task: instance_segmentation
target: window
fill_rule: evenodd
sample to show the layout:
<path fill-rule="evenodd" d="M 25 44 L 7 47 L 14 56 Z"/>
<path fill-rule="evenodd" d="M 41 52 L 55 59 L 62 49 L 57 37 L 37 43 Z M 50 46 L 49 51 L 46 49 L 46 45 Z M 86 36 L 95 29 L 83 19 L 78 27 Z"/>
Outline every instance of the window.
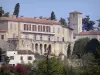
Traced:
<path fill-rule="evenodd" d="M 59 41 L 59 37 L 57 37 L 57 41 Z"/>
<path fill-rule="evenodd" d="M 37 29 L 36 25 L 33 25 L 32 27 L 32 31 L 37 31 Z"/>
<path fill-rule="evenodd" d="M 62 39 L 63 43 L 64 41 L 64 36 Z"/>
<path fill-rule="evenodd" d="M 42 25 L 41 27 L 41 33 L 42 31 Z"/>
<path fill-rule="evenodd" d="M 23 57 L 21 55 L 20 60 L 23 60 Z"/>
<path fill-rule="evenodd" d="M 28 31 L 28 25 L 26 26 L 27 28 Z"/>
<path fill-rule="evenodd" d="M 24 24 L 24 30 L 27 30 L 27 26 L 28 25 Z"/>
<path fill-rule="evenodd" d="M 46 32 L 48 32 L 48 26 L 46 26 Z"/>
<path fill-rule="evenodd" d="M 43 32 L 45 32 L 45 26 L 43 26 Z"/>
<path fill-rule="evenodd" d="M 31 30 L 31 25 L 29 25 L 28 28 L 28 30 L 32 31 Z"/>
<path fill-rule="evenodd" d="M 50 28 L 51 27 L 48 27 L 49 33 L 51 31 Z"/>
<path fill-rule="evenodd" d="M 46 32 L 50 32 L 50 26 L 46 26 Z"/>
<path fill-rule="evenodd" d="M 41 30 L 40 26 L 38 26 L 38 30 L 40 33 Z"/>
<path fill-rule="evenodd" d="M 4 39 L 4 35 L 1 35 L 1 39 Z"/>
<path fill-rule="evenodd" d="M 53 32 L 55 32 L 55 27 L 53 27 Z"/>
<path fill-rule="evenodd" d="M 40 40 L 42 40 L 42 35 L 40 35 Z"/>
<path fill-rule="evenodd" d="M 10 56 L 10 60 L 14 60 L 14 56 Z"/>
<path fill-rule="evenodd" d="M 32 60 L 32 57 L 30 56 L 28 56 L 28 60 Z"/>

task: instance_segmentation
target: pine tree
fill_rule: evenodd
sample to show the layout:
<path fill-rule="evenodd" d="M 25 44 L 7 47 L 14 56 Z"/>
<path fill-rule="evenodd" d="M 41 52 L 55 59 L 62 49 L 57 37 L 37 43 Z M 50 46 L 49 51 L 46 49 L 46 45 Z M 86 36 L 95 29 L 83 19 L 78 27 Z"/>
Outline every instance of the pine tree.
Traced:
<path fill-rule="evenodd" d="M 82 22 L 83 26 L 83 31 L 86 30 L 86 31 L 93 30 L 95 28 L 92 26 L 96 23 L 90 19 L 90 16 L 85 16 L 87 17 L 83 18 Z"/>
<path fill-rule="evenodd" d="M 67 25 L 67 23 L 65 19 L 63 18 L 62 18 L 58 21 L 63 25 Z"/>
<path fill-rule="evenodd" d="M 13 15 L 16 15 L 17 18 L 19 15 L 20 4 L 18 3 L 17 3 L 14 9 Z"/>
<path fill-rule="evenodd" d="M 50 19 L 52 20 L 56 20 L 56 17 L 54 12 L 52 10 Z"/>
<path fill-rule="evenodd" d="M 2 7 L 0 7 L 0 17 L 2 17 L 4 13 L 4 9 L 3 11 Z"/>

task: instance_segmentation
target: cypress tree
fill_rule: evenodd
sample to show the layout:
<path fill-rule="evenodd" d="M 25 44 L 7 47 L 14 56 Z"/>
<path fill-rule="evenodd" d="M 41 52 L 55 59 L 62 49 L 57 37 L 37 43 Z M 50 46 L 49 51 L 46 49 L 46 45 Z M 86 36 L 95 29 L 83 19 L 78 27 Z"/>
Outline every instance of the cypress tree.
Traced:
<path fill-rule="evenodd" d="M 17 18 L 19 15 L 20 4 L 18 3 L 17 3 L 14 9 L 13 15 L 16 15 Z"/>

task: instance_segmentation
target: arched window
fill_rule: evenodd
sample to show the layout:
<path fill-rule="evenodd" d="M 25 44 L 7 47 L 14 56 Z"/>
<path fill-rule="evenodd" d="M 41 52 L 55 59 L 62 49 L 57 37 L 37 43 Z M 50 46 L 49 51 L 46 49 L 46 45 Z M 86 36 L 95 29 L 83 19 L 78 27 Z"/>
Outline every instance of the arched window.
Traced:
<path fill-rule="evenodd" d="M 38 52 L 38 44 L 36 42 L 35 47 L 36 52 Z"/>
<path fill-rule="evenodd" d="M 40 52 L 42 55 L 42 44 L 40 44 Z"/>
<path fill-rule="evenodd" d="M 46 43 L 44 46 L 44 51 L 46 54 L 47 47 Z"/>

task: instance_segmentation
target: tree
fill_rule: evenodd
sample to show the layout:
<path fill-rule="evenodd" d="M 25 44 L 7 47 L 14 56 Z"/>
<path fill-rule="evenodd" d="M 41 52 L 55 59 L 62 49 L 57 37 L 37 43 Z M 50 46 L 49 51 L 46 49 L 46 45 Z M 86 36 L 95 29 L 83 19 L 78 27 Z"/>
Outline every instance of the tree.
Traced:
<path fill-rule="evenodd" d="M 88 30 L 93 30 L 94 29 L 93 25 L 96 23 L 93 21 L 91 21 L 89 16 L 86 16 L 86 17 L 82 19 L 83 29 L 83 30 L 90 31 Z"/>
<path fill-rule="evenodd" d="M 62 18 L 58 21 L 63 25 L 67 25 L 67 23 L 65 19 L 63 18 Z"/>
<path fill-rule="evenodd" d="M 71 54 L 71 50 L 70 45 L 69 43 L 67 53 L 67 57 L 69 58 Z"/>
<path fill-rule="evenodd" d="M 96 20 L 98 23 L 98 30 L 100 30 L 100 19 Z"/>
<path fill-rule="evenodd" d="M 5 51 L 2 50 L 2 48 L 0 48 L 0 62 L 2 62 L 2 58 L 4 55 Z"/>
<path fill-rule="evenodd" d="M 48 64 L 47 65 L 47 61 L 46 60 L 42 61 L 39 62 L 38 67 L 36 74 L 37 75 L 58 75 L 62 75 L 63 70 L 63 66 L 61 62 L 55 58 L 54 57 L 48 60 Z M 46 66 L 48 65 L 48 74 L 47 73 L 47 67 Z"/>
<path fill-rule="evenodd" d="M 0 7 L 0 17 L 2 17 L 4 13 L 4 9 L 3 11 L 2 7 Z"/>
<path fill-rule="evenodd" d="M 100 44 L 98 40 L 94 38 L 95 39 L 91 39 L 87 44 L 85 49 L 88 54 L 88 52 L 91 53 L 95 53 L 98 46 L 99 48 Z"/>
<path fill-rule="evenodd" d="M 52 20 L 56 20 L 56 17 L 54 11 L 53 12 L 52 10 L 50 19 Z"/>
<path fill-rule="evenodd" d="M 78 58 L 81 58 L 86 52 L 85 48 L 89 40 L 89 38 L 81 38 L 83 39 L 79 39 L 76 41 L 75 42 L 73 50 L 73 54 L 72 52 L 73 55 L 77 55 Z"/>
<path fill-rule="evenodd" d="M 6 14 L 5 12 L 3 16 L 5 17 L 9 17 L 9 12 L 6 12 Z"/>
<path fill-rule="evenodd" d="M 13 15 L 16 15 L 17 18 L 19 15 L 20 4 L 18 3 L 17 3 L 14 9 Z"/>

